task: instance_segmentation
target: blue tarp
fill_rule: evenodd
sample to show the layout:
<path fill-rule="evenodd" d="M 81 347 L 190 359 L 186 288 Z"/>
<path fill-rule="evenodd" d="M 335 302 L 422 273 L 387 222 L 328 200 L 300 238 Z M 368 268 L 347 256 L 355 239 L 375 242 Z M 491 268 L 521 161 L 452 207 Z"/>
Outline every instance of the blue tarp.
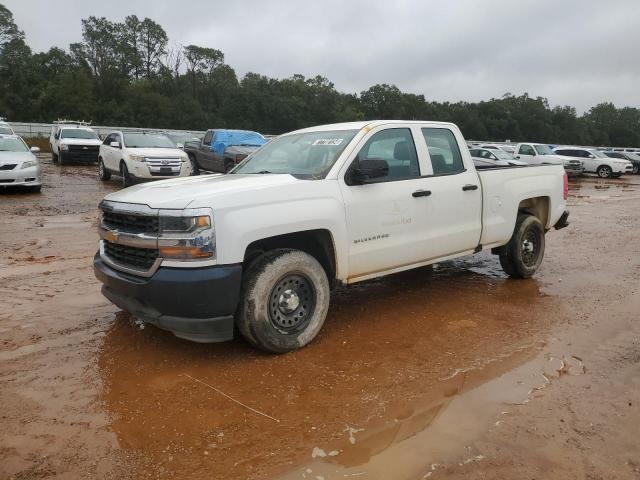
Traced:
<path fill-rule="evenodd" d="M 225 149 L 231 146 L 237 145 L 256 146 L 261 146 L 268 142 L 263 136 L 258 133 L 250 131 L 229 130 L 216 131 L 212 139 L 211 146 L 212 150 L 221 156 L 224 154 Z"/>

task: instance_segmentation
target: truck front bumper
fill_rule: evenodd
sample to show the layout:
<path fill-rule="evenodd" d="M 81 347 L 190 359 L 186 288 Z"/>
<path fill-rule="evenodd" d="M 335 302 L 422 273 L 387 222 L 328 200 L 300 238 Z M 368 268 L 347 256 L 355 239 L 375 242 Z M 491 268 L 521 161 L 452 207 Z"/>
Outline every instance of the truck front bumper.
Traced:
<path fill-rule="evenodd" d="M 200 268 L 178 268 L 160 267 L 152 277 L 144 278 L 124 273 L 112 268 L 102 261 L 98 252 L 94 258 L 94 274 L 103 283 L 102 290 L 103 295 L 117 306 L 140 320 L 171 332 L 178 337 L 196 342 L 207 343 L 227 341 L 233 339 L 234 323 L 233 316 L 239 300 L 242 269 L 241 264 L 204 267 Z"/>

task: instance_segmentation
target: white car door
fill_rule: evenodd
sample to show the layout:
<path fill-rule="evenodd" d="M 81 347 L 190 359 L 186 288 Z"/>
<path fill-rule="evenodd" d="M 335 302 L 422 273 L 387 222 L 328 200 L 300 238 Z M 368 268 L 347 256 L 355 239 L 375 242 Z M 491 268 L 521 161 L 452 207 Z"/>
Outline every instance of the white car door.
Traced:
<path fill-rule="evenodd" d="M 515 158 L 519 160 L 524 161 L 530 164 L 536 163 L 535 159 L 536 155 L 536 151 L 531 144 L 520 144 L 517 152 Z"/>
<path fill-rule="evenodd" d="M 420 218 L 424 241 L 422 246 L 423 258 L 427 260 L 444 257 L 474 250 L 478 246 L 481 234 L 482 192 L 478 175 L 469 156 L 463 157 L 460 146 L 464 140 L 460 132 L 444 127 L 429 128 L 423 126 L 420 130 L 422 135 L 421 141 L 425 142 L 432 171 L 432 175 L 427 180 L 426 186 L 431 193 L 430 202 L 425 204 Z"/>
<path fill-rule="evenodd" d="M 348 234 L 349 280 L 367 276 L 375 273 L 418 263 L 424 259 L 423 247 L 426 233 L 420 230 L 424 225 L 421 219 L 425 212 L 425 204 L 431 201 L 428 186 L 429 178 L 422 176 L 421 166 L 416 148 L 415 136 L 417 132 L 408 125 L 394 124 L 392 128 L 381 126 L 373 129 L 363 138 L 340 173 L 340 186 L 344 200 Z M 358 184 L 353 181 L 353 172 L 359 161 L 368 159 L 384 159 L 389 165 L 388 175 L 365 184 Z"/>

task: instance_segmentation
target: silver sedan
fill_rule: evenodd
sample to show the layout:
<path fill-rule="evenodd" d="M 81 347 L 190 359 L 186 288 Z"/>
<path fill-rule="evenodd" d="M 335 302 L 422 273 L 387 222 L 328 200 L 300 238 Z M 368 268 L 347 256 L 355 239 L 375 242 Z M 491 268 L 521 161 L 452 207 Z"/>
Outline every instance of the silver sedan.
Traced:
<path fill-rule="evenodd" d="M 34 153 L 39 151 L 38 147 L 29 148 L 20 136 L 14 135 L 4 135 L 0 134 L 0 187 L 16 186 L 25 187 L 33 191 L 40 191 L 42 183 L 42 174 L 40 165 Z"/>

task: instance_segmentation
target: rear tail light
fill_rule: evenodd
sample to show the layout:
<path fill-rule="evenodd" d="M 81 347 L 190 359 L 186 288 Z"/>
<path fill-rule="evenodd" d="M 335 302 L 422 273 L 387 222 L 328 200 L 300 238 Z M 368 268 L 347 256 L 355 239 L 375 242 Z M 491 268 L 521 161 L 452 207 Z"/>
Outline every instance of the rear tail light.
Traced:
<path fill-rule="evenodd" d="M 568 176 L 565 172 L 563 179 L 563 194 L 564 200 L 567 200 L 568 198 L 569 187 L 568 184 Z"/>

